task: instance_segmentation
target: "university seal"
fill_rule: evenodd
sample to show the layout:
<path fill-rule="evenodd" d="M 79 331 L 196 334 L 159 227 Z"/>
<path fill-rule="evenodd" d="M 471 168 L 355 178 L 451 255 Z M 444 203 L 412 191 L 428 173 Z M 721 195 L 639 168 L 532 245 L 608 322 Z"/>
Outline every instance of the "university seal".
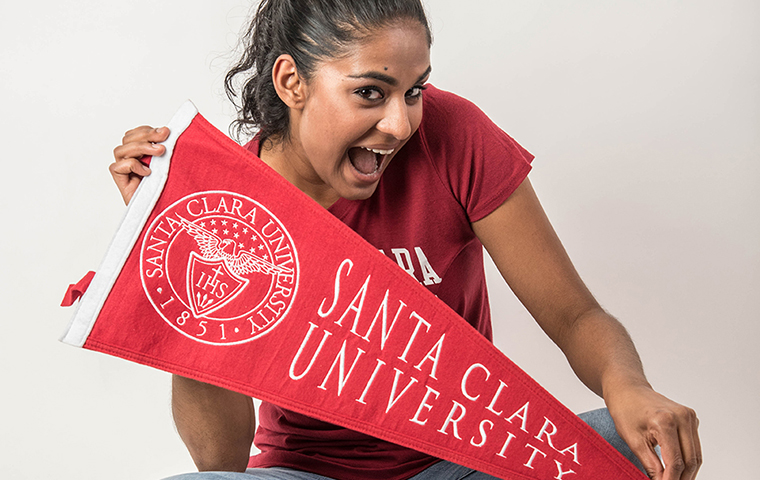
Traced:
<path fill-rule="evenodd" d="M 145 234 L 141 249 L 140 268 L 142 283 L 146 295 L 157 312 L 169 325 L 189 338 L 208 344 L 238 344 L 256 339 L 270 331 L 285 318 L 295 297 L 298 284 L 298 259 L 295 246 L 287 230 L 269 210 L 251 198 L 226 191 L 208 191 L 188 195 L 167 208 L 156 217 Z"/>

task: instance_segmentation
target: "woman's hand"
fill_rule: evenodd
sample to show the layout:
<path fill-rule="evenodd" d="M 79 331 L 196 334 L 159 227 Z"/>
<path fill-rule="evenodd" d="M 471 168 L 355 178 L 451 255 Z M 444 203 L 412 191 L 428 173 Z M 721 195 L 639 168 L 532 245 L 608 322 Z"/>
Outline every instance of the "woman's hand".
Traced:
<path fill-rule="evenodd" d="M 656 392 L 646 385 L 617 389 L 610 392 L 605 390 L 605 400 L 618 432 L 642 463 L 649 477 L 656 480 L 691 480 L 695 478 L 702 461 L 701 447 L 697 430 L 699 422 L 694 410 L 674 402 Z M 654 449 L 656 445 L 660 446 L 664 467 Z"/>
<path fill-rule="evenodd" d="M 156 156 L 165 153 L 165 147 L 156 143 L 166 141 L 170 133 L 167 127 L 154 128 L 149 126 L 141 126 L 126 132 L 122 140 L 122 145 L 117 146 L 114 150 L 114 163 L 110 165 L 109 170 L 126 204 L 128 204 L 143 177 L 150 174 L 150 169 L 140 161 L 145 156 Z"/>

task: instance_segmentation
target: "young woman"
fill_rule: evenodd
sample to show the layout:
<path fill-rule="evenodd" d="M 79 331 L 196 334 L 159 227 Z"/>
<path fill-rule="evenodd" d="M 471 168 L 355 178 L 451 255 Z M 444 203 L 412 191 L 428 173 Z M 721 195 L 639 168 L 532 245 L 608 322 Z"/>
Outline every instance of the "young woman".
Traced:
<path fill-rule="evenodd" d="M 425 85 L 430 74 L 430 30 L 420 0 L 263 0 L 245 37 L 246 51 L 226 79 L 229 94 L 240 101 L 238 125 L 241 132 L 259 131 L 246 148 L 385 253 L 397 248 L 421 252 L 430 268 L 417 278 L 490 340 L 491 328 L 481 250 L 486 248 L 508 284 L 555 343 L 562 349 L 579 378 L 605 401 L 615 425 L 613 429 L 606 411 L 593 414 L 588 420 L 625 453 L 631 453 L 615 433 L 615 427 L 652 479 L 693 480 L 702 461 L 695 412 L 656 393 L 646 381 L 637 352 L 624 328 L 600 307 L 578 276 L 540 206 L 527 178 L 532 157 L 472 104 L 452 94 Z M 250 397 L 177 376 L 173 380 L 173 411 L 177 428 L 200 471 L 248 471 L 236 474 L 189 473 L 187 479 L 233 478 L 242 480 L 279 478 L 396 479 L 492 478 L 484 474 L 268 404 L 262 403 L 256 442 L 263 453 L 248 459 L 256 422 Z M 126 133 L 122 145 L 115 149 L 111 172 L 127 203 L 142 177 L 151 173 L 140 161 L 141 156 L 163 154 L 167 128 L 140 127 Z M 654 447 L 659 445 L 664 467 Z"/>

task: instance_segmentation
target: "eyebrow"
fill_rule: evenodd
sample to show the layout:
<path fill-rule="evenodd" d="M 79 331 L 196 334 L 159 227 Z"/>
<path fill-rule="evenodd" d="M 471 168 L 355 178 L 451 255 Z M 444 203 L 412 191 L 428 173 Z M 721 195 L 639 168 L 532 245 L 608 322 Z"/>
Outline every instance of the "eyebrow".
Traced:
<path fill-rule="evenodd" d="M 349 75 L 349 78 L 355 78 L 359 79 L 364 78 L 369 78 L 377 80 L 383 82 L 392 86 L 397 86 L 399 82 L 396 78 L 386 74 L 380 72 L 374 71 L 370 71 L 355 75 Z M 418 78 L 414 83 L 418 83 L 420 82 L 431 73 L 433 67 L 429 66 Z"/>

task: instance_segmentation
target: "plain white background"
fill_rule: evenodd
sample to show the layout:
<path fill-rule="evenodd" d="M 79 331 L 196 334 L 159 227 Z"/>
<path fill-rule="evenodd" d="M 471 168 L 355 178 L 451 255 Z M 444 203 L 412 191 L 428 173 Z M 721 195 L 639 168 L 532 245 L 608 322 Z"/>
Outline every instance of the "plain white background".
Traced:
<path fill-rule="evenodd" d="M 690 1 L 503 0 L 428 0 L 435 36 L 432 83 L 473 100 L 537 157 L 531 177 L 549 215 L 582 275 L 603 305 L 625 322 L 638 346 L 651 382 L 662 392 L 696 409 L 700 417 L 705 463 L 699 479 L 755 479 L 760 426 L 759 398 L 760 280 L 760 4 L 754 0 Z M 154 479 L 194 468 L 171 423 L 168 374 L 57 343 L 72 311 L 57 307 L 67 285 L 97 266 L 125 209 L 106 169 L 124 130 L 140 124 L 163 125 L 185 98 L 191 98 L 210 121 L 225 132 L 233 113 L 221 90 L 224 72 L 251 4 L 240 0 L 5 2 L 0 9 L 0 79 L 3 188 L 0 192 L 0 299 L 3 310 L 1 344 L 0 478 L 6 479 Z M 488 265 L 498 344 L 505 352 L 573 410 L 586 410 L 602 405 L 574 377 L 558 350 L 546 339 Z"/>

